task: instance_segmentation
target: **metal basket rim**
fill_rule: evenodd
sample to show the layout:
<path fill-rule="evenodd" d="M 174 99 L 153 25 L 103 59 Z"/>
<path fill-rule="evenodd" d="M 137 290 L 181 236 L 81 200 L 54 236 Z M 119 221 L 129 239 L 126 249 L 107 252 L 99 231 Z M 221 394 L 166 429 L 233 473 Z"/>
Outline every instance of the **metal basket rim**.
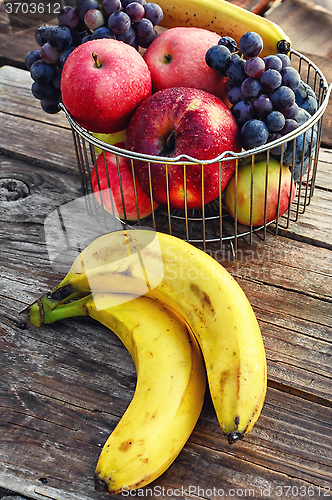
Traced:
<path fill-rule="evenodd" d="M 287 143 L 306 132 L 321 119 L 327 107 L 332 88 L 332 84 L 328 85 L 326 78 L 322 72 L 310 59 L 293 49 L 289 52 L 304 60 L 318 73 L 321 79 L 320 86 L 323 90 L 325 95 L 321 104 L 315 113 L 305 122 L 297 128 L 286 135 L 282 137 L 258 147 L 236 153 L 232 151 L 225 151 L 213 159 L 207 160 L 202 160 L 183 154 L 176 157 L 167 157 L 148 155 L 127 150 L 109 144 L 93 136 L 91 132 L 81 126 L 76 122 L 62 103 L 60 105 L 69 123 L 74 130 L 90 144 L 103 150 L 135 160 L 153 163 L 191 165 L 208 165 L 214 163 L 245 158 L 253 156 Z"/>

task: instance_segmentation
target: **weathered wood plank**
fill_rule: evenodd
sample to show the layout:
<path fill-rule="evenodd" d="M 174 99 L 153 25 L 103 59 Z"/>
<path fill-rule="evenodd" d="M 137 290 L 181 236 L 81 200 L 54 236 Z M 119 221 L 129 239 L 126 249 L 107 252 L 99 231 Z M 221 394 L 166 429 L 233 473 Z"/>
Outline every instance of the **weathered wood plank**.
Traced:
<path fill-rule="evenodd" d="M 10 66 L 5 66 L 0 69 L 0 93 L 1 97 L 0 104 L 0 112 L 23 117 L 28 120 L 35 120 L 42 123 L 47 123 L 51 125 L 58 126 L 69 129 L 69 124 L 63 112 L 53 114 L 49 114 L 43 111 L 38 100 L 31 94 L 31 86 L 33 82 L 29 71 L 20 69 Z"/>
<path fill-rule="evenodd" d="M 71 131 L 66 129 L 46 124 L 40 124 L 39 122 L 25 119 L 2 113 L 0 113 L 0 152 L 13 157 L 40 164 L 47 164 L 49 168 L 56 169 L 63 172 L 71 172 L 73 173 L 77 171 L 77 161 L 72 138 Z"/>
<path fill-rule="evenodd" d="M 1 351 L 9 362 L 2 363 L 2 369 L 10 375 L 4 379 L 9 390 L 1 391 L 5 397 L 5 407 L 12 407 L 10 421 L 16 430 L 13 438 L 17 440 L 19 429 L 24 430 L 23 442 L 28 439 L 27 446 L 31 447 L 29 433 L 34 432 L 44 442 L 47 433 L 46 449 L 39 450 L 38 444 L 33 454 L 43 453 L 43 460 L 39 459 L 42 469 L 35 470 L 44 477 L 54 477 L 44 469 L 50 459 L 45 454 L 55 452 L 50 443 L 51 437 L 58 442 L 68 444 L 56 447 L 60 454 L 65 453 L 69 455 L 79 448 L 82 462 L 82 441 L 95 447 L 107 434 L 126 407 L 133 393 L 135 378 L 134 366 L 120 342 L 103 327 L 85 319 L 67 320 L 38 330 L 31 328 L 21 330 L 6 318 L 2 323 L 5 336 L 2 340 Z M 282 465 L 284 473 L 298 471 L 299 477 L 315 484 L 324 470 L 329 478 L 330 463 L 328 442 L 321 443 L 322 429 L 329 425 L 328 409 L 304 399 L 282 393 L 269 388 L 267 401 L 261 419 L 247 439 L 240 444 L 240 449 L 232 447 L 229 451 L 239 459 L 247 454 L 264 468 L 267 454 L 269 462 L 279 463 L 281 454 L 290 453 L 292 457 L 287 456 L 286 465 Z M 209 401 L 205 405 L 207 413 L 202 413 L 203 423 L 198 425 L 199 445 L 227 452 L 228 446 L 222 437 Z M 310 458 L 314 441 L 320 448 L 320 461 L 313 470 Z M 61 469 L 61 481 L 66 483 L 67 468 Z M 291 403 L 291 414 L 285 417 L 283 408 L 287 407 Z M 200 449 L 198 453 L 210 461 L 209 453 Z M 279 456 L 275 456 L 275 441 L 278 435 Z M 25 468 L 29 468 L 29 454 L 25 459 L 28 463 L 20 462 Z M 275 413 L 279 414 L 280 428 L 275 423 Z M 68 452 L 68 445 L 73 440 L 78 442 Z M 270 417 L 266 422 L 264 414 L 270 407 Z M 269 439 L 274 443 L 266 444 L 266 433 L 271 433 Z M 269 394 L 275 394 L 276 399 L 270 403 Z M 91 460 L 91 455 L 84 455 L 84 462 Z M 5 409 L 0 418 L 3 422 L 6 414 Z M 308 446 L 299 445 L 303 438 Z M 302 466 L 298 470 L 297 458 Z M 195 432 L 190 441 L 195 442 Z M 298 427 L 307 426 L 301 431 Z M 299 452 L 301 457 L 296 458 Z"/>
<path fill-rule="evenodd" d="M 135 375 L 133 364 L 119 341 L 100 325 L 95 324 L 92 332 L 90 320 L 66 320 L 41 331 L 38 342 L 32 329 L 21 330 L 11 324 L 5 323 L 5 346 L 2 342 L 2 351 L 12 366 L 1 392 L 5 396 L 4 405 L 0 403 L 0 420 L 6 429 L 6 437 L 0 452 L 1 461 L 9 468 L 16 468 L 20 477 L 25 476 L 24 471 L 33 472 L 35 480 L 41 477 L 46 478 L 50 487 L 60 487 L 69 493 L 92 492 L 93 468 L 102 444 L 117 422 L 133 394 Z M 196 486 L 202 488 L 242 488 L 257 487 L 264 484 L 274 489 L 279 484 L 298 486 L 322 485 L 322 475 L 328 485 L 331 478 L 331 459 L 328 429 L 331 409 L 269 387 L 267 397 L 261 417 L 250 435 L 235 447 L 230 447 L 222 436 L 209 397 L 205 402 L 203 411 L 189 442 L 173 465 L 153 486 L 164 485 L 168 488 Z M 50 335 L 52 330 L 53 341 L 45 339 L 45 334 Z M 2 370 L 8 370 L 6 362 Z M 91 494 L 90 498 L 101 498 Z"/>

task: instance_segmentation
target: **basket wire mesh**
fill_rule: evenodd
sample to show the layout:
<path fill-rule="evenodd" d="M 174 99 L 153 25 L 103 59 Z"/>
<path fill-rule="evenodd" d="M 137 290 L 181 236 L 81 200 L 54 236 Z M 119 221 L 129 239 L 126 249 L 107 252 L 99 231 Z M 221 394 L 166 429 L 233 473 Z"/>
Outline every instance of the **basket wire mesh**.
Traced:
<path fill-rule="evenodd" d="M 127 150 L 105 143 L 77 124 L 62 104 L 62 108 L 71 127 L 83 193 L 85 197 L 87 214 L 103 222 L 106 231 L 112 229 L 114 216 L 126 227 L 149 227 L 157 231 L 165 232 L 186 240 L 206 251 L 208 244 L 221 251 L 225 242 L 230 243 L 232 254 L 236 255 L 239 238 L 243 239 L 251 246 L 254 233 L 264 240 L 268 229 L 277 235 L 279 228 L 288 229 L 290 222 L 296 222 L 300 215 L 304 213 L 314 194 L 322 127 L 323 114 L 328 104 L 331 88 L 319 68 L 306 57 L 292 49 L 290 55 L 293 67 L 297 69 L 303 81 L 311 86 L 317 98 L 318 108 L 315 114 L 307 121 L 290 133 L 260 147 L 238 153 L 228 151 L 211 160 L 200 161 L 186 155 L 174 158 L 149 156 Z M 219 181 L 219 193 L 216 199 L 209 203 L 204 204 L 204 166 L 218 162 L 220 179 L 223 163 L 230 160 L 235 160 L 235 209 L 234 218 L 229 214 L 224 204 L 223 195 Z M 285 149 L 288 143 L 293 144 L 292 163 L 289 167 L 293 175 L 295 168 L 299 169 L 296 192 L 293 202 L 283 214 L 279 217 L 282 169 Z M 239 168 L 240 161 L 251 162 L 250 224 L 245 226 L 237 222 L 238 201 L 237 195 Z M 266 216 L 268 199 L 267 194 L 267 183 L 271 151 L 278 146 L 281 151 L 279 163 L 280 168 L 276 218 L 268 223 Z M 255 164 L 263 158 L 266 162 L 264 201 L 265 212 L 264 223 L 258 226 L 253 226 L 253 184 Z M 138 180 L 135 175 L 135 166 L 141 162 L 147 163 L 149 175 L 151 214 L 145 217 L 140 216 L 137 191 Z M 135 221 L 129 220 L 126 211 L 124 187 L 122 183 L 119 162 L 121 156 L 129 159 L 133 176 L 136 211 Z M 188 209 L 186 179 L 187 169 L 193 165 L 200 166 L 202 182 L 202 203 L 200 208 Z M 173 165 L 183 167 L 184 185 L 184 210 L 176 210 L 171 207 L 169 192 L 169 172 Z M 167 205 L 155 208 L 152 185 L 151 165 L 157 163 L 164 165 L 166 176 Z M 114 153 L 116 160 L 122 207 L 115 207 L 111 193 L 112 183 L 107 170 L 106 152 Z M 96 165 L 98 154 L 103 156 L 107 180 L 107 188 L 111 205 L 106 207 L 102 193 L 101 184 Z M 302 155 L 300 164 L 295 165 L 295 139 L 301 136 L 304 145 L 309 138 L 309 157 L 305 157 L 305 147 L 302 148 Z M 93 189 L 92 180 L 92 171 L 95 170 L 98 188 Z M 121 212 L 121 217 L 115 215 Z"/>

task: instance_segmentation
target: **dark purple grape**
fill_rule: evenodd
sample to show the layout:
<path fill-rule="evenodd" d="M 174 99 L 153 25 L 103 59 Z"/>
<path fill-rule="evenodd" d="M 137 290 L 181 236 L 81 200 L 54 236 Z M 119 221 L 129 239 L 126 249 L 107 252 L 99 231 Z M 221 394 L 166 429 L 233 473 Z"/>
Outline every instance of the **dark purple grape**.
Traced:
<path fill-rule="evenodd" d="M 64 6 L 61 10 L 58 16 L 58 21 L 59 25 L 64 26 L 65 26 L 71 29 L 76 27 L 79 23 L 80 19 L 78 12 L 75 7 L 68 6 Z"/>
<path fill-rule="evenodd" d="M 109 17 L 108 22 L 108 27 L 113 33 L 117 35 L 121 35 L 125 33 L 130 27 L 131 25 L 131 21 L 129 15 L 122 11 L 118 11 L 120 12 L 115 12 Z"/>
<path fill-rule="evenodd" d="M 225 46 L 221 45 L 214 45 L 208 49 L 205 56 L 205 60 L 208 66 L 213 69 L 217 70 L 221 75 L 226 76 L 227 74 L 227 70 L 229 66 L 231 59 L 231 53 L 229 49 Z"/>
<path fill-rule="evenodd" d="M 284 154 L 283 159 L 283 163 L 290 166 L 295 182 L 299 180 L 304 174 L 306 174 L 309 166 L 310 158 L 317 144 L 318 135 L 317 134 L 317 127 L 312 129 L 292 140 L 287 143 L 287 148 Z"/>
<path fill-rule="evenodd" d="M 252 104 L 254 109 L 255 117 L 257 118 L 264 119 L 268 114 L 272 112 L 273 108 L 273 105 L 268 95 L 264 94 L 261 94 L 252 101 Z"/>
<path fill-rule="evenodd" d="M 60 90 L 61 78 L 62 71 L 62 67 L 57 67 L 56 69 L 55 76 L 52 81 L 53 86 L 58 90 Z"/>
<path fill-rule="evenodd" d="M 275 55 L 277 56 L 276 57 L 280 58 L 280 59 L 282 62 L 282 68 L 291 66 L 291 62 L 289 56 L 287 54 L 279 53 Z"/>
<path fill-rule="evenodd" d="M 258 78 L 264 73 L 265 69 L 265 64 L 263 59 L 257 56 L 256 57 L 248 58 L 250 59 L 246 60 L 244 68 L 247 75 L 252 78 Z"/>
<path fill-rule="evenodd" d="M 282 62 L 279 56 L 278 58 L 277 55 L 269 55 L 265 57 L 264 56 L 263 60 L 265 64 L 265 68 L 268 69 L 274 69 L 278 71 L 280 71 L 282 68 Z"/>
<path fill-rule="evenodd" d="M 87 34 L 89 30 L 88 31 L 84 23 L 81 19 L 80 19 L 79 25 L 77 27 L 70 29 L 71 34 L 72 38 L 72 45 L 77 46 L 81 44 L 82 42 L 82 38 Z M 83 22 L 84 26 L 82 27 L 80 26 L 82 22 Z"/>
<path fill-rule="evenodd" d="M 46 43 L 47 41 L 48 43 L 48 38 L 51 28 L 52 30 L 52 25 L 45 25 L 45 24 L 37 28 L 37 29 L 35 33 L 35 39 L 37 43 L 40 47 Z"/>
<path fill-rule="evenodd" d="M 249 101 L 244 100 L 236 103 L 232 108 L 232 113 L 235 119 L 239 126 L 241 126 L 249 120 L 253 119 L 254 117 L 254 109 L 252 103 Z"/>
<path fill-rule="evenodd" d="M 241 84 L 247 77 L 247 75 L 245 72 L 244 68 L 245 64 L 245 60 L 237 56 L 237 54 L 233 54 L 227 70 L 227 75 L 230 80 L 237 85 Z M 238 57 L 233 57 L 236 56 Z"/>
<path fill-rule="evenodd" d="M 232 56 L 231 61 L 234 61 L 238 59 L 241 59 L 241 56 L 237 53 L 232 53 Z"/>
<path fill-rule="evenodd" d="M 299 106 L 303 105 L 302 104 L 308 96 L 312 96 L 312 97 L 316 98 L 315 92 L 314 91 L 308 84 L 301 80 L 298 87 L 295 92 L 296 97 L 296 101 Z"/>
<path fill-rule="evenodd" d="M 269 135 L 269 131 L 266 125 L 262 120 L 253 119 L 246 122 L 243 126 L 241 130 L 241 138 L 242 144 L 245 149 L 251 149 L 263 145 L 267 142 Z"/>
<path fill-rule="evenodd" d="M 60 53 L 59 64 L 62 68 L 63 67 L 68 57 L 71 53 L 76 47 L 74 46 L 70 46 L 70 47 L 66 49 Z"/>
<path fill-rule="evenodd" d="M 122 8 L 121 0 L 103 0 L 101 6 L 102 4 L 102 10 L 105 16 L 108 17 L 115 12 L 117 12 L 121 10 Z"/>
<path fill-rule="evenodd" d="M 104 38 L 115 39 L 116 37 L 112 31 L 107 28 L 108 27 L 103 26 L 103 27 L 98 28 L 92 33 L 91 38 L 92 39 L 100 39 Z"/>
<path fill-rule="evenodd" d="M 154 26 L 151 21 L 146 18 L 144 18 L 139 22 L 134 24 L 134 29 L 137 35 L 140 39 L 143 39 L 150 36 L 150 35 L 154 33 L 155 29 Z"/>
<path fill-rule="evenodd" d="M 241 36 L 239 43 L 239 48 L 242 54 L 247 57 L 254 57 L 259 55 L 263 48 L 263 41 L 261 37 L 258 33 L 254 32 L 247 32 Z"/>
<path fill-rule="evenodd" d="M 303 81 L 301 81 L 298 87 L 295 92 L 296 101 L 299 106 L 301 106 L 304 101 L 307 97 L 307 92 L 305 87 L 303 86 L 305 85 Z"/>
<path fill-rule="evenodd" d="M 295 119 L 297 115 L 299 110 L 299 106 L 298 106 L 295 101 L 290 107 L 283 109 L 282 108 L 282 113 L 285 117 L 286 118 L 291 119 Z"/>
<path fill-rule="evenodd" d="M 27 69 L 30 70 L 31 67 L 34 62 L 41 59 L 40 50 L 41 49 L 36 49 L 38 50 L 31 50 L 26 54 L 25 59 L 25 64 Z"/>
<path fill-rule="evenodd" d="M 163 10 L 157 3 L 149 2 L 145 4 L 145 13 L 144 17 L 150 20 L 155 27 L 157 25 L 162 21 L 163 17 Z"/>
<path fill-rule="evenodd" d="M 296 122 L 300 124 L 298 125 L 301 125 L 310 119 L 311 116 L 309 112 L 302 108 L 299 108 L 299 110 L 295 118 Z"/>
<path fill-rule="evenodd" d="M 260 83 L 257 79 L 251 78 L 247 78 L 242 82 L 241 86 L 241 90 L 245 98 L 248 99 L 257 97 L 260 93 L 262 89 L 262 87 Z"/>
<path fill-rule="evenodd" d="M 237 84 L 237 83 L 232 81 L 228 79 L 227 82 L 227 87 L 229 90 L 233 88 L 234 87 L 240 86 L 242 84 Z"/>
<path fill-rule="evenodd" d="M 128 14 L 131 19 L 132 23 L 138 22 L 144 17 L 145 11 L 144 6 L 141 4 L 137 2 L 132 2 L 126 6 L 126 13 Z"/>
<path fill-rule="evenodd" d="M 32 64 L 32 65 L 30 69 L 30 72 L 32 79 L 42 85 L 52 82 L 52 81 L 55 76 L 55 65 L 48 64 L 41 60 L 39 60 Z"/>
<path fill-rule="evenodd" d="M 228 36 L 223 36 L 223 38 L 222 36 L 218 42 L 218 45 L 222 45 L 227 47 L 233 55 L 238 49 L 236 41 L 232 38 Z"/>
<path fill-rule="evenodd" d="M 316 98 L 310 95 L 308 95 L 304 102 L 303 102 L 301 106 L 304 110 L 308 111 L 309 114 L 312 115 L 317 111 L 318 107 L 318 102 Z"/>
<path fill-rule="evenodd" d="M 261 84 L 267 91 L 271 91 L 276 89 L 280 86 L 282 82 L 282 78 L 280 73 L 277 70 L 273 69 L 268 69 L 261 75 L 260 80 Z"/>
<path fill-rule="evenodd" d="M 306 83 L 301 80 L 298 87 L 295 91 L 295 96 L 296 102 L 299 106 L 305 110 L 311 115 L 312 115 L 317 111 L 318 107 L 318 102 L 314 90 Z"/>
<path fill-rule="evenodd" d="M 145 36 L 139 37 L 141 36 L 136 36 L 136 40 L 138 45 L 143 48 L 148 48 L 151 43 L 158 37 L 158 34 L 154 28 L 153 31 L 147 35 Z"/>
<path fill-rule="evenodd" d="M 55 114 L 59 112 L 60 110 L 59 104 L 60 100 L 60 95 L 56 95 L 53 97 L 49 98 L 40 101 L 42 109 L 47 113 L 50 114 Z"/>
<path fill-rule="evenodd" d="M 48 40 L 49 44 L 55 49 L 61 52 L 72 45 L 72 38 L 71 34 L 70 29 L 64 26 L 52 26 L 52 27 L 49 33 Z"/>
<path fill-rule="evenodd" d="M 82 42 L 83 43 L 85 43 L 92 40 L 92 34 L 88 34 L 84 36 L 83 35 Z"/>
<path fill-rule="evenodd" d="M 270 132 L 278 132 L 284 127 L 285 123 L 285 118 L 283 114 L 281 112 L 277 111 L 273 111 L 266 117 L 265 122 Z"/>
<path fill-rule="evenodd" d="M 60 56 L 60 52 L 55 49 L 47 42 L 41 47 L 40 52 L 41 59 L 45 62 L 49 64 L 56 64 L 59 60 Z"/>
<path fill-rule="evenodd" d="M 83 20 L 86 12 L 91 9 L 98 9 L 99 5 L 97 0 L 77 0 L 76 3 L 76 9 L 78 13 L 80 18 Z"/>
<path fill-rule="evenodd" d="M 133 0 L 122 0 L 122 8 L 125 9 L 129 3 L 131 3 Z M 147 3 L 147 1 L 146 0 L 135 0 L 137 2 L 143 5 L 144 7 Z"/>
<path fill-rule="evenodd" d="M 56 94 L 57 90 L 56 89 L 52 83 L 47 83 L 43 85 L 35 81 L 34 81 L 31 87 L 31 91 L 34 97 L 39 100 L 46 99 L 52 97 Z"/>
<path fill-rule="evenodd" d="M 136 38 L 136 34 L 132 26 L 122 35 L 116 35 L 116 39 L 128 44 L 136 47 L 136 42 L 135 44 Z"/>
<path fill-rule="evenodd" d="M 280 72 L 280 73 L 282 77 L 282 85 L 285 85 L 289 87 L 293 90 L 295 91 L 298 87 L 301 79 L 299 74 L 297 70 L 291 67 L 284 67 Z"/>
<path fill-rule="evenodd" d="M 281 138 L 282 136 L 283 135 L 279 132 L 275 132 L 271 134 L 270 133 L 269 139 L 268 137 L 267 143 L 273 142 L 273 141 Z M 275 155 L 280 155 L 282 150 L 283 144 L 278 145 L 270 149 L 270 152 Z"/>
<path fill-rule="evenodd" d="M 241 101 L 245 100 L 245 98 L 242 93 L 241 88 L 241 86 L 235 86 L 231 88 L 228 93 L 228 98 L 229 102 L 233 105 Z"/>
<path fill-rule="evenodd" d="M 296 137 L 295 139 L 291 140 L 287 143 L 287 147 L 283 155 L 283 163 L 287 165 L 297 164 L 301 164 L 303 157 L 303 161 L 309 157 L 311 148 L 311 142 L 310 138 L 311 134 L 307 132 Z"/>
<path fill-rule="evenodd" d="M 280 132 L 282 135 L 286 135 L 294 130 L 299 127 L 299 123 L 296 120 L 292 119 L 287 119 L 286 118 L 284 127 L 280 130 Z"/>
<path fill-rule="evenodd" d="M 286 86 L 280 86 L 270 94 L 270 98 L 272 102 L 275 109 L 281 111 L 293 105 L 295 101 L 295 95 L 293 90 Z"/>

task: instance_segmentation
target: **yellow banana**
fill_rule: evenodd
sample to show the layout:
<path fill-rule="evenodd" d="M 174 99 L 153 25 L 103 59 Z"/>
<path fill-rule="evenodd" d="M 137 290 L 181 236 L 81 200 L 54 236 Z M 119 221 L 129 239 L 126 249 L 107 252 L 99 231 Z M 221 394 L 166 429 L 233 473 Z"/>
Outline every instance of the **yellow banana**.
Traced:
<path fill-rule="evenodd" d="M 44 309 L 41 319 L 37 317 L 40 312 L 37 303 L 31 307 L 30 318 L 33 324 L 49 323 L 61 318 L 80 315 L 88 315 L 111 329 L 121 340 L 132 356 L 137 372 L 137 384 L 133 398 L 126 411 L 104 445 L 95 470 L 95 486 L 97 490 L 108 491 L 113 494 L 142 487 L 152 482 L 166 470 L 179 454 L 194 429 L 202 408 L 206 386 L 206 375 L 202 356 L 196 340 L 188 329 L 184 321 L 159 302 L 147 297 L 140 297 L 132 299 L 114 294 L 97 294 L 48 310 L 46 309 L 47 298 L 43 297 Z"/>
<path fill-rule="evenodd" d="M 224 267 L 203 251 L 180 239 L 167 234 L 145 230 L 126 230 L 106 234 L 92 242 L 76 259 L 66 277 L 50 294 L 50 298 L 55 300 L 70 294 L 110 292 L 144 295 L 158 300 L 169 307 L 185 320 L 196 337 L 203 353 L 212 399 L 220 425 L 230 444 L 250 432 L 260 414 L 266 393 L 266 360 L 263 342 L 258 323 L 250 304 L 242 289 Z"/>
<path fill-rule="evenodd" d="M 252 31 L 257 32 L 262 37 L 264 45 L 261 57 L 277 52 L 277 43 L 281 40 L 285 40 L 290 43 L 290 39 L 282 29 L 275 23 L 270 20 L 245 9 L 235 4 L 225 0 L 158 0 L 158 3 L 163 10 L 164 14 L 163 20 L 160 22 L 160 26 L 165 28 L 182 27 L 195 27 L 207 29 L 215 32 L 223 36 L 231 36 L 238 44 L 241 37 L 245 32 Z"/>

